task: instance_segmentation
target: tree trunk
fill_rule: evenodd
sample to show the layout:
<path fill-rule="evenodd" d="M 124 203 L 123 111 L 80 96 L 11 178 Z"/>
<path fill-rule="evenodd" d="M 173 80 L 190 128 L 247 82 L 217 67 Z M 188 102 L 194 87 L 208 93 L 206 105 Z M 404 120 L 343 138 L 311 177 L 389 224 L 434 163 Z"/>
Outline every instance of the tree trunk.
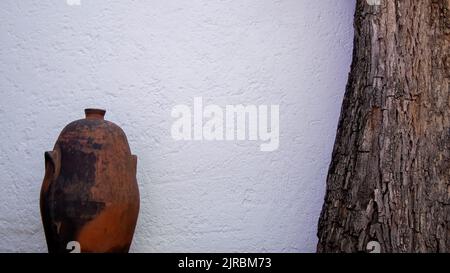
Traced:
<path fill-rule="evenodd" d="M 318 252 L 364 252 L 369 242 L 376 241 L 381 245 L 381 252 L 450 252 L 450 99 L 449 88 L 450 66 L 450 0 L 379 0 L 381 5 L 369 5 L 377 0 L 358 0 L 355 15 L 355 33 L 353 61 L 343 104 L 331 163 L 327 179 L 327 191 L 318 229 Z"/>

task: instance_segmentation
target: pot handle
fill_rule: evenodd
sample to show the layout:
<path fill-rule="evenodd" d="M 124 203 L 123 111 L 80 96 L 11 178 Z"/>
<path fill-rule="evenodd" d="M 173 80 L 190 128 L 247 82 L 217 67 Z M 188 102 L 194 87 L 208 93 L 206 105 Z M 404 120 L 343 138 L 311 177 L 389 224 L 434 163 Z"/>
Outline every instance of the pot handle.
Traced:
<path fill-rule="evenodd" d="M 44 156 L 45 158 L 45 177 L 50 179 L 51 180 L 52 180 L 59 176 L 60 171 L 61 167 L 61 154 L 59 146 L 56 146 L 54 150 L 52 151 L 45 152 Z"/>

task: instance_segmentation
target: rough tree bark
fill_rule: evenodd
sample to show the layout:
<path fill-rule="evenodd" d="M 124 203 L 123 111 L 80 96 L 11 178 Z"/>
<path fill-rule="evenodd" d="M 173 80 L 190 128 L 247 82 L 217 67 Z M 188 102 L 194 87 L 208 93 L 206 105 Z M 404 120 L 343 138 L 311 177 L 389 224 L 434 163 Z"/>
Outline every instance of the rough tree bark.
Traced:
<path fill-rule="evenodd" d="M 381 245 L 381 252 L 450 252 L 450 99 L 449 88 L 450 66 L 450 0 L 380 0 L 380 5 L 369 5 L 373 0 L 357 0 L 355 19 L 355 33 L 353 61 L 341 113 L 334 150 L 327 180 L 327 191 L 318 229 L 318 252 L 353 252 L 366 251 L 367 242 L 376 241 Z"/>

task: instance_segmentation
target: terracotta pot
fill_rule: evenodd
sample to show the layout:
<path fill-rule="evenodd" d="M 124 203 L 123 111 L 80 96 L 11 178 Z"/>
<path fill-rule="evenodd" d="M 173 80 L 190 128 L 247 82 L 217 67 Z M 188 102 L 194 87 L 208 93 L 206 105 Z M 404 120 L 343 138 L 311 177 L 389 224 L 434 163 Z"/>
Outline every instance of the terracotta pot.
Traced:
<path fill-rule="evenodd" d="M 126 136 L 122 129 L 113 123 L 104 120 L 105 111 L 97 109 L 85 109 L 86 118 L 72 122 L 63 129 L 52 152 L 45 152 L 45 175 L 41 190 L 40 203 L 42 219 L 49 252 L 70 252 L 71 246 L 81 246 L 81 252 L 128 252 L 132 240 L 139 211 L 139 193 L 136 178 L 136 171 L 137 157 L 131 154 Z"/>

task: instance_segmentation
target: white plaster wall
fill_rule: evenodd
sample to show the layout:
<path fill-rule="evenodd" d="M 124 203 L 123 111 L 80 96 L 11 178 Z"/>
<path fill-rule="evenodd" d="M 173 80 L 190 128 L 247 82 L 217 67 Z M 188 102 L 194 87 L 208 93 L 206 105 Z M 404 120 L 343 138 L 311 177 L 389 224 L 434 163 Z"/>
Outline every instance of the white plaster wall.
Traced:
<path fill-rule="evenodd" d="M 354 0 L 255 0 L 127 1 L 81 0 L 81 6 L 68 6 L 65 0 L 1 0 L 0 8 L 0 252 L 45 252 L 46 248 L 38 205 L 40 187 L 44 172 L 43 152 L 51 149 L 61 129 L 69 122 L 84 117 L 83 109 L 89 107 L 107 108 L 107 118 L 121 126 L 127 134 L 133 152 L 139 156 L 138 178 L 141 195 L 141 211 L 132 248 L 132 252 L 274 252 L 315 252 L 317 223 L 323 200 L 326 176 L 350 63 L 352 49 Z M 177 104 L 192 104 L 195 96 L 202 96 L 207 104 L 280 104 L 280 148 L 272 153 L 260 152 L 258 142 L 175 142 L 170 135 L 172 107 Z"/>

